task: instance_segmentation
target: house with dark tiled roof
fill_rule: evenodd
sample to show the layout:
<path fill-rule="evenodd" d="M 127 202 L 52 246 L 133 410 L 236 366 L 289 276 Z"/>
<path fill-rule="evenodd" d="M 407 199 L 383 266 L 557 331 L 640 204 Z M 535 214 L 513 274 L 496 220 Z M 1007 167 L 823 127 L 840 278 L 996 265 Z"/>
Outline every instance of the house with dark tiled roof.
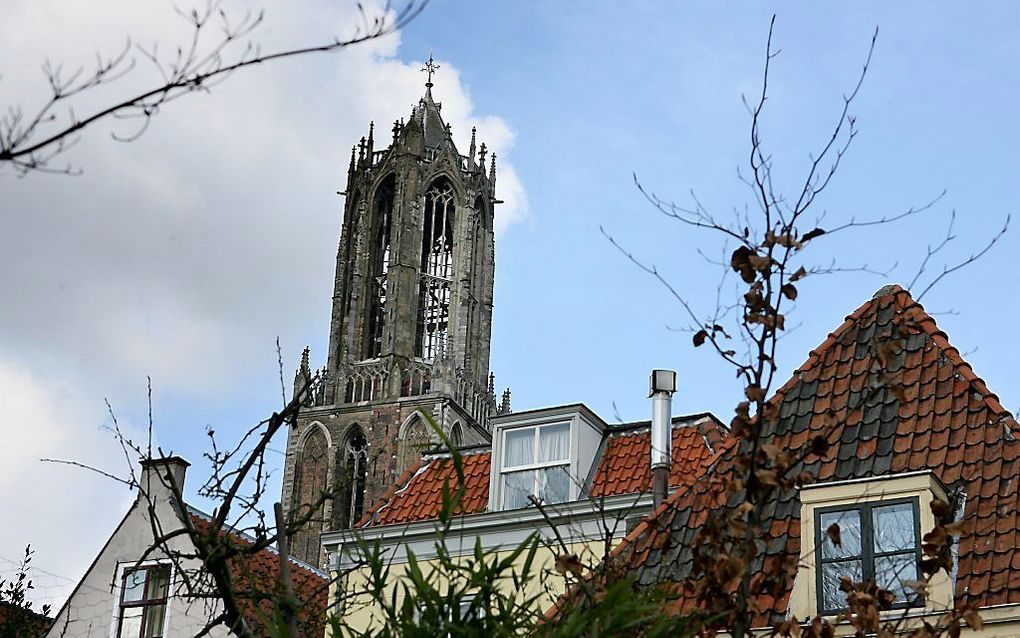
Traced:
<path fill-rule="evenodd" d="M 163 553 L 149 552 L 157 528 L 165 535 L 183 527 L 183 521 L 189 520 L 197 530 L 211 530 L 212 517 L 178 500 L 170 482 L 182 493 L 188 462 L 176 457 L 142 461 L 137 498 L 55 617 L 46 636 L 73 638 L 77 637 L 146 638 L 197 635 L 220 608 L 217 601 L 205 595 L 210 589 L 195 586 L 202 574 L 198 560 L 185 558 L 195 552 L 187 535 L 178 536 L 167 542 L 178 558 L 172 561 Z M 270 591 L 279 580 L 280 555 L 270 546 L 229 564 L 233 582 L 237 585 L 239 602 L 249 625 L 259 634 L 273 612 L 267 601 L 257 593 Z M 324 572 L 290 558 L 290 575 L 293 591 L 300 602 L 299 627 L 302 636 L 322 636 L 325 626 L 328 582 Z M 255 540 L 238 531 L 228 531 L 229 541 L 240 547 L 249 546 Z M 232 635 L 220 625 L 207 634 L 212 637 Z"/>
<path fill-rule="evenodd" d="M 799 558 L 798 572 L 791 588 L 756 595 L 751 602 L 759 628 L 793 617 L 804 620 L 818 614 L 832 616 L 846 607 L 846 595 L 838 589 L 840 576 L 873 581 L 896 594 L 895 611 L 915 623 L 939 617 L 947 608 L 969 605 L 978 608 L 986 626 L 980 636 L 1020 636 L 1020 445 L 1017 422 L 938 328 L 934 319 L 900 287 L 887 286 L 849 316 L 771 398 L 779 417 L 764 426 L 763 437 L 785 450 L 796 450 L 820 434 L 832 444 L 825 455 L 809 457 L 800 469 L 814 477 L 808 486 L 778 491 L 765 505 L 763 550 L 758 573 L 785 555 Z M 617 546 L 612 556 L 642 584 L 668 582 L 675 594 L 667 610 L 679 614 L 696 606 L 695 537 L 710 516 L 736 504 L 713 480 L 734 473 L 735 444 L 711 464 L 704 479 L 677 490 Z M 907 583 L 918 578 L 921 540 L 936 524 L 929 505 L 935 498 L 951 504 L 964 531 L 952 544 L 953 568 L 934 577 L 926 596 L 917 595 Z M 836 546 L 824 531 L 835 522 L 841 530 L 842 543 Z"/>
<path fill-rule="evenodd" d="M 550 540 L 554 528 L 582 559 L 597 562 L 603 558 L 606 544 L 616 544 L 652 510 L 651 434 L 649 421 L 610 425 L 581 403 L 492 417 L 492 444 L 458 449 L 465 486 L 453 530 L 447 537 L 448 550 L 470 555 L 478 541 L 484 549 L 513 549 L 535 531 Z M 358 542 L 379 543 L 394 571 L 407 561 L 408 551 L 424 562 L 435 556 L 436 520 L 443 503 L 444 486 L 456 485 L 457 478 L 450 452 L 434 451 L 413 466 L 370 508 L 353 529 L 323 534 L 322 542 L 334 572 L 348 574 L 341 583 L 348 591 L 333 594 L 344 602 L 339 611 L 355 630 L 370 627 L 373 609 L 352 595 L 364 582 L 359 575 Z M 694 482 L 727 435 L 724 426 L 709 413 L 672 417 L 670 426 L 671 454 L 668 481 L 674 491 Z M 549 604 L 563 591 L 552 584 L 563 579 L 536 579 L 530 586 L 543 588 Z M 554 552 L 542 546 L 534 562 L 535 569 L 553 572 Z M 542 511 L 533 506 L 532 498 L 543 502 Z"/>

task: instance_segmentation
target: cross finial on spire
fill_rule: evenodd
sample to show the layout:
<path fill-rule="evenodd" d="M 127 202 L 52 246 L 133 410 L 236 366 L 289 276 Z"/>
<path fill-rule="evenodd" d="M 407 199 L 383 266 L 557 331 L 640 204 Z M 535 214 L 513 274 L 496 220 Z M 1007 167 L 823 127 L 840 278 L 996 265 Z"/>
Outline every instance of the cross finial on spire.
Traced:
<path fill-rule="evenodd" d="M 430 88 L 433 86 L 432 79 L 434 73 L 441 67 L 434 61 L 432 52 L 430 50 L 430 55 L 421 71 L 427 73 L 427 78 L 426 87 Z"/>

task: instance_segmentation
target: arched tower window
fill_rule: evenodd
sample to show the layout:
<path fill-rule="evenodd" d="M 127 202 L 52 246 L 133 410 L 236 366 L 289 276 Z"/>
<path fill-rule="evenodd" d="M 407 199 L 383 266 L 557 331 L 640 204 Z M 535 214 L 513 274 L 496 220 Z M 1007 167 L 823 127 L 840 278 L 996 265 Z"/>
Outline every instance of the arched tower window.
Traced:
<path fill-rule="evenodd" d="M 349 528 L 360 519 L 363 513 L 367 471 L 367 441 L 361 427 L 356 424 L 351 427 L 337 452 L 337 472 L 336 491 L 334 501 L 334 527 L 340 529 Z"/>
<path fill-rule="evenodd" d="M 364 338 L 363 358 L 368 359 L 381 356 L 387 296 L 387 278 L 391 255 L 391 236 L 395 186 L 395 178 L 392 174 L 382 182 L 377 190 L 373 203 L 370 242 L 369 263 L 367 323 Z"/>
<path fill-rule="evenodd" d="M 294 555 L 311 564 L 318 565 L 320 552 L 318 540 L 324 520 L 323 515 L 324 506 L 323 496 L 327 488 L 328 464 L 328 445 L 325 434 L 316 426 L 305 439 L 295 467 L 294 494 L 295 511 L 299 517 L 310 516 L 308 523 L 295 533 L 292 544 Z M 314 505 L 315 511 L 309 511 Z"/>
<path fill-rule="evenodd" d="M 425 193 L 418 307 L 415 346 L 415 355 L 427 359 L 433 359 L 445 350 L 449 326 L 450 302 L 453 273 L 454 216 L 455 210 L 454 191 L 447 178 L 439 178 L 431 184 Z"/>
<path fill-rule="evenodd" d="M 401 473 L 420 459 L 422 455 L 431 443 L 430 428 L 420 417 L 415 416 L 405 428 L 400 441 L 400 463 L 399 472 Z"/>

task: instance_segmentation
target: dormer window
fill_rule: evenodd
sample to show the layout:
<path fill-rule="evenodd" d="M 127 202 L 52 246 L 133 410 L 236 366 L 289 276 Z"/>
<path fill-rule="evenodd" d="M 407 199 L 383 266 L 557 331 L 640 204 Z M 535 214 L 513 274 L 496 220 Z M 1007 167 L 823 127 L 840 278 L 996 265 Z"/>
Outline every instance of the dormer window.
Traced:
<path fill-rule="evenodd" d="M 822 614 L 836 613 L 846 608 L 848 595 L 840 589 L 840 577 L 849 577 L 853 582 L 874 581 L 881 588 L 892 592 L 897 596 L 893 607 L 907 607 L 922 603 L 917 593 L 905 584 L 917 580 L 920 552 L 917 499 L 882 501 L 861 504 L 850 507 L 821 508 L 815 511 L 818 554 L 818 608 Z M 838 526 L 838 535 L 826 533 L 834 525 Z M 833 539 L 834 535 L 840 540 L 838 546 Z"/>
<path fill-rule="evenodd" d="M 529 497 L 534 496 L 545 503 L 561 503 L 570 498 L 570 423 L 557 423 L 545 425 L 504 430 L 502 467 L 503 509 L 525 508 L 531 504 Z"/>

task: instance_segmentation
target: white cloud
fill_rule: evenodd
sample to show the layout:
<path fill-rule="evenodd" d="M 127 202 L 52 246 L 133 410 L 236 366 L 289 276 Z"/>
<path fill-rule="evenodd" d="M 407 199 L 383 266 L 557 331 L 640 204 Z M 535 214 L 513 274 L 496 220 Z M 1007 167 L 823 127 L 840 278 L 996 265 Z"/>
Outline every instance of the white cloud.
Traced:
<path fill-rule="evenodd" d="M 408 115 L 424 90 L 420 61 L 405 64 L 398 59 L 399 34 L 334 54 L 289 61 L 241 72 L 208 94 L 193 94 L 166 106 L 139 141 L 124 145 L 110 140 L 110 131 L 126 132 L 123 123 L 103 124 L 86 132 L 67 158 L 86 171 L 78 178 L 34 174 L 20 180 L 0 170 L 4 201 L 0 208 L 0 297 L 6 301 L 0 322 L 0 406 L 3 413 L 0 486 L 15 525 L 0 526 L 0 555 L 15 559 L 27 541 L 39 547 L 39 566 L 77 577 L 127 506 L 119 487 L 66 468 L 39 465 L 39 456 L 65 456 L 102 465 L 115 460 L 113 439 L 96 428 L 105 418 L 100 396 L 122 403 L 142 399 L 139 380 L 151 373 L 160 392 L 182 399 L 228 394 L 273 364 L 275 337 L 297 349 L 312 331 L 325 332 L 342 205 L 335 192 L 343 188 L 350 147 L 374 121 L 384 144 L 393 120 Z M 28 109 L 46 94 L 38 64 L 46 57 L 71 69 L 76 59 L 91 64 L 95 51 L 115 52 L 129 33 L 140 43 L 161 42 L 164 50 L 187 34 L 168 0 L 10 0 L 0 23 L 0 106 L 17 103 Z M 497 229 L 501 232 L 527 213 L 527 197 L 510 160 L 514 137 L 510 126 L 496 115 L 477 113 L 453 61 L 443 61 L 434 92 L 459 144 L 467 146 L 471 125 L 499 156 Z M 265 51 L 346 34 L 356 19 L 354 2 L 271 5 L 258 38 Z M 142 60 L 129 77 L 94 97 L 106 101 L 155 77 Z M 75 543 L 65 542 L 70 525 L 75 528 Z"/>
<path fill-rule="evenodd" d="M 33 564 L 45 571 L 31 573 L 36 589 L 32 596 L 37 603 L 59 604 L 103 544 L 130 503 L 132 495 L 124 485 L 81 468 L 40 462 L 43 457 L 75 460 L 125 476 L 129 475 L 124 460 L 110 432 L 101 426 L 110 424 L 102 401 L 82 399 L 74 385 L 61 378 L 40 377 L 7 362 L 0 361 L 0 439 L 0 494 L 4 495 L 4 524 L 0 526 L 0 576 L 10 576 L 26 545 L 31 544 L 36 553 Z"/>
<path fill-rule="evenodd" d="M 68 158 L 87 171 L 80 179 L 34 175 L 19 181 L 6 174 L 0 253 L 11 276 L 0 282 L 0 295 L 20 301 L 13 312 L 0 314 L 0 331 L 19 336 L 19 342 L 0 351 L 23 363 L 35 360 L 41 349 L 69 359 L 75 369 L 97 371 L 101 378 L 134 380 L 151 372 L 164 389 L 221 391 L 233 374 L 250 368 L 279 334 L 286 343 L 301 343 L 294 331 L 318 316 L 328 300 L 342 201 L 333 194 L 342 188 L 350 145 L 367 132 L 368 120 L 375 120 L 382 144 L 388 139 L 389 123 L 408 114 L 423 92 L 421 62 L 404 63 L 395 58 L 400 43 L 399 34 L 331 55 L 288 61 L 239 73 L 208 95 L 192 95 L 166 106 L 144 137 L 132 144 L 113 143 L 107 134 L 123 124 L 104 124 L 88 132 Z M 142 41 L 176 42 L 183 33 L 166 2 L 52 0 L 18 4 L 0 28 L 0 59 L 6 60 L 0 101 L 26 101 L 40 81 L 32 63 L 47 56 L 55 60 L 87 59 L 92 50 L 114 51 L 128 32 Z M 459 143 L 466 146 L 472 125 L 499 159 L 497 229 L 501 232 L 527 213 L 526 194 L 508 157 L 514 133 L 499 116 L 477 113 L 453 63 L 443 60 L 434 91 Z M 355 9 L 330 5 L 270 11 L 260 37 L 264 50 L 350 32 Z M 141 61 L 124 86 L 139 85 L 152 76 Z"/>

